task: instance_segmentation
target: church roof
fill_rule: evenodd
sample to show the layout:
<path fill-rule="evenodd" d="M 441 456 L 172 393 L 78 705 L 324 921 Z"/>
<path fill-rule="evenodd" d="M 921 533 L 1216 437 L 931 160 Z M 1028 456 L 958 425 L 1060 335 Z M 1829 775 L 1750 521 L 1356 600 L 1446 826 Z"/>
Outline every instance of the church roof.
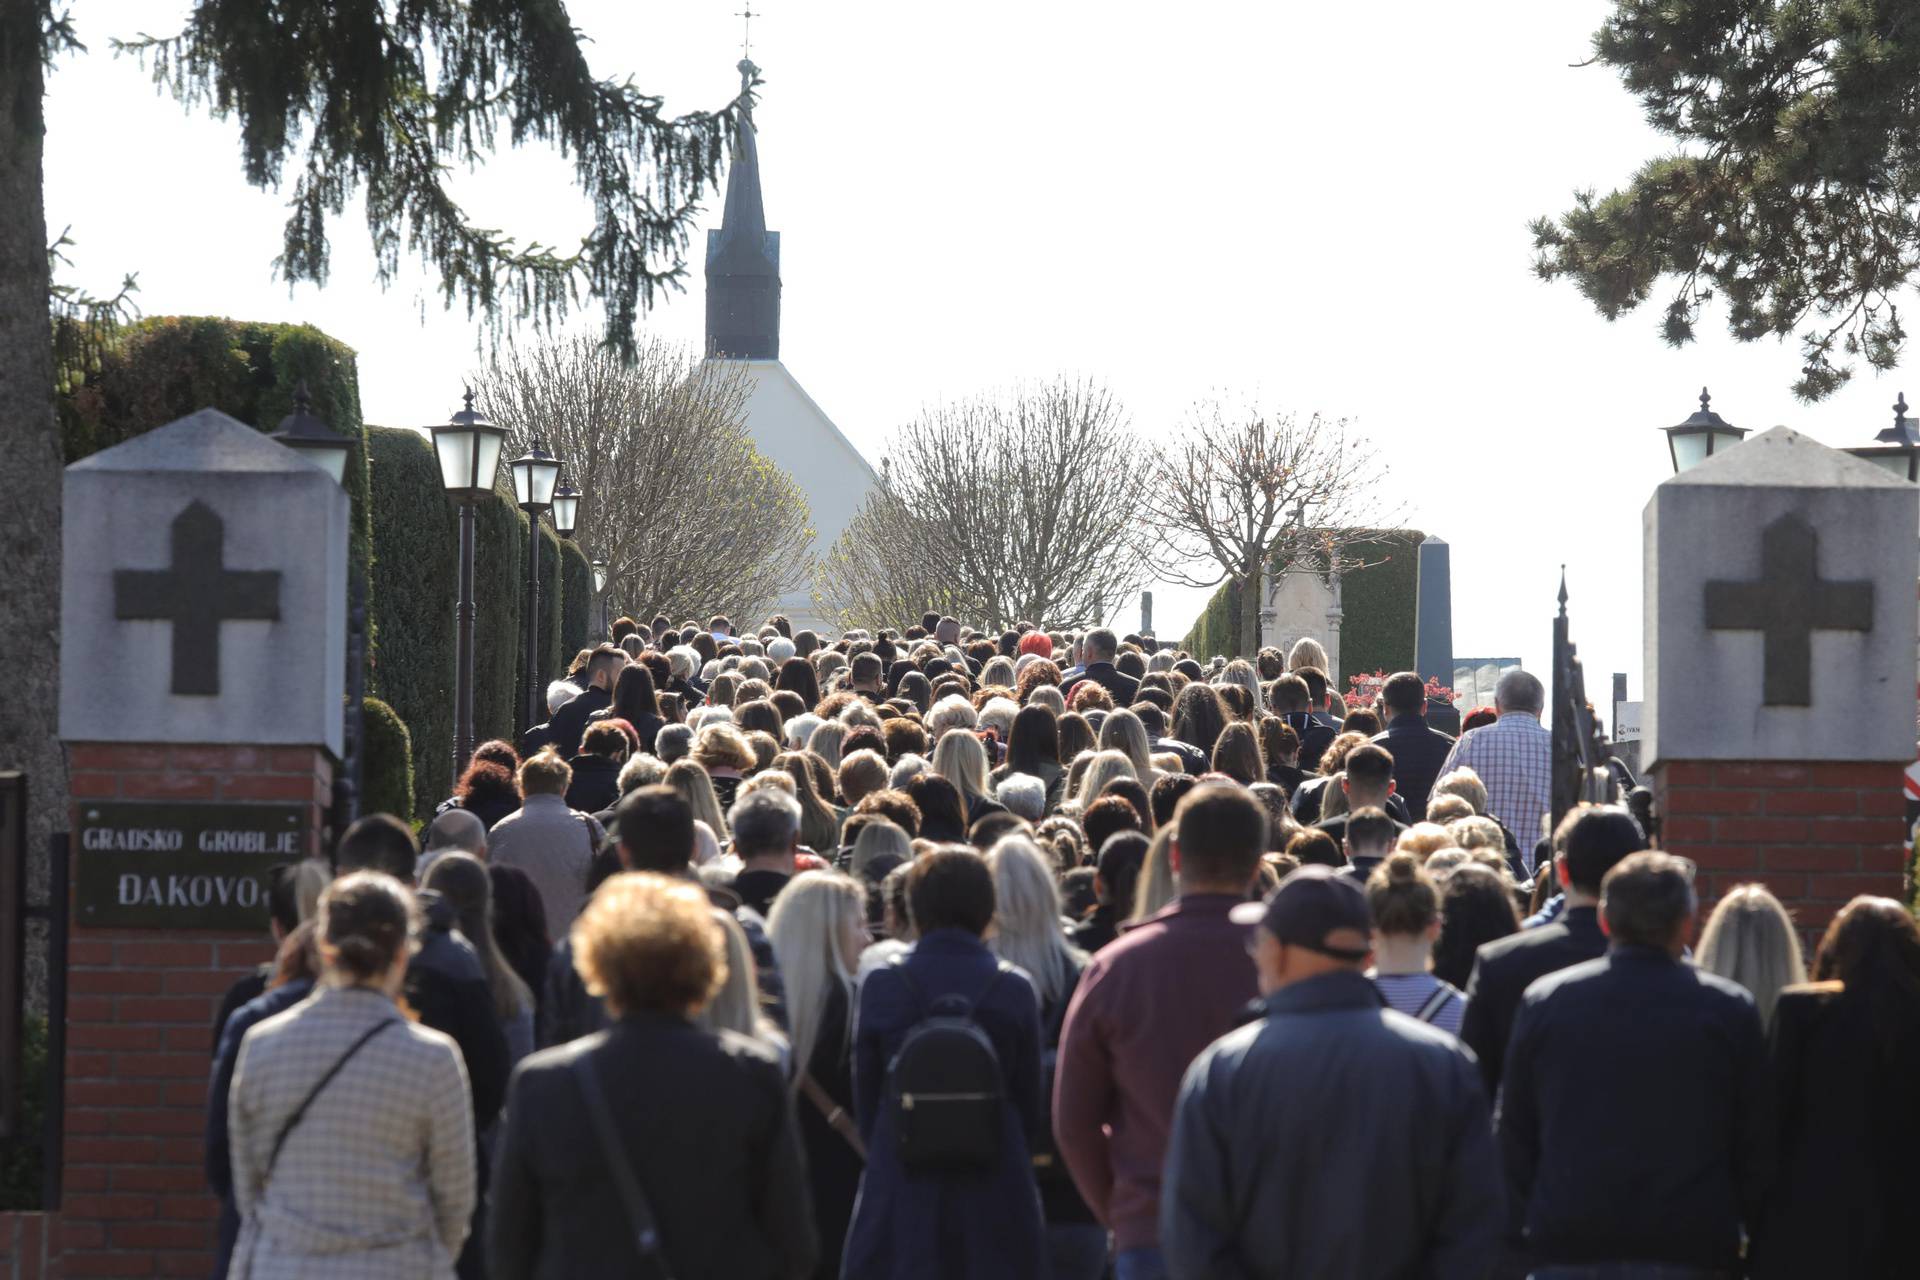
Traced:
<path fill-rule="evenodd" d="M 749 359 L 777 359 L 779 335 L 779 236 L 767 230 L 758 160 L 756 132 L 751 115 L 751 89 L 759 68 L 745 57 L 738 65 L 742 80 L 743 108 L 728 176 L 722 227 L 709 232 L 705 273 L 707 281 L 706 354 Z"/>

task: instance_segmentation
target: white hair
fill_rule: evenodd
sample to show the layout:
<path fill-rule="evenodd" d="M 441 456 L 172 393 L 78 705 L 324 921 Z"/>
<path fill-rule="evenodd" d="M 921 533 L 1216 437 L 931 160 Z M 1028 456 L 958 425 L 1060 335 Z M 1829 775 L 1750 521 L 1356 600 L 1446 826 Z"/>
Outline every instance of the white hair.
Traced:
<path fill-rule="evenodd" d="M 576 686 L 565 680 L 555 680 L 548 685 L 545 696 L 548 713 L 550 717 L 580 694 L 581 690 Z"/>
<path fill-rule="evenodd" d="M 949 730 L 958 729 L 973 730 L 977 723 L 977 715 L 971 703 L 963 696 L 951 693 L 935 704 L 928 713 L 925 724 L 930 739 L 936 741 Z"/>
<path fill-rule="evenodd" d="M 995 932 L 988 945 L 1001 959 L 1016 966 L 1032 978 L 1042 1008 L 1054 1007 L 1071 995 L 1075 976 L 1086 958 L 1068 943 L 1062 923 L 1060 898 L 1050 863 L 1028 836 L 1013 833 L 997 842 L 987 856 L 995 891 Z"/>
<path fill-rule="evenodd" d="M 997 697 L 988 700 L 980 709 L 977 715 L 977 728 L 997 731 L 1000 742 L 1004 744 L 1009 740 L 1012 724 L 1020 709 L 1013 700 L 1002 697 Z"/>
<path fill-rule="evenodd" d="M 683 679 L 689 678 L 698 666 L 700 661 L 698 653 L 690 647 L 682 645 L 675 645 L 667 650 L 667 657 L 669 662 L 671 674 L 674 678 Z"/>
<path fill-rule="evenodd" d="M 667 764 L 652 754 L 640 753 L 630 758 L 620 770 L 617 778 L 618 788 L 621 795 L 645 785 L 660 783 L 664 779 Z"/>
<path fill-rule="evenodd" d="M 703 706 L 693 710 L 688 716 L 686 723 L 697 735 L 701 729 L 714 724 L 731 724 L 734 718 L 731 708 L 721 706 Z"/>
<path fill-rule="evenodd" d="M 837 988 L 844 1008 L 852 1008 L 853 976 L 843 961 L 841 937 L 852 927 L 865 925 L 865 890 L 859 882 L 837 871 L 811 871 L 796 875 L 775 899 L 767 921 L 767 935 L 779 960 L 793 1061 L 798 1065 L 792 1087 L 798 1087 L 820 1037 L 833 993 Z M 840 1023 L 840 1036 L 849 1038 L 853 1018 L 847 1017 Z M 834 1046 L 837 1055 L 845 1055 L 848 1040 Z"/>
<path fill-rule="evenodd" d="M 694 855 L 693 860 L 696 865 L 704 865 L 713 861 L 720 856 L 719 841 L 713 829 L 706 821 L 697 818 L 693 820 L 694 840 Z"/>
<path fill-rule="evenodd" d="M 913 753 L 905 753 L 892 766 L 889 776 L 889 787 L 896 790 L 904 788 L 905 784 L 913 778 L 927 771 L 929 766 L 925 758 Z"/>
<path fill-rule="evenodd" d="M 793 641 L 785 637 L 777 637 L 768 641 L 765 648 L 766 656 L 775 664 L 782 663 L 796 655 L 796 647 Z"/>
<path fill-rule="evenodd" d="M 879 729 L 883 729 L 883 721 L 865 700 L 860 700 L 846 705 L 837 718 L 848 727 L 865 726 Z"/>
<path fill-rule="evenodd" d="M 743 654 L 750 658 L 762 656 L 764 650 L 760 641 L 752 638 L 742 638 L 737 641 L 742 650 Z"/>
<path fill-rule="evenodd" d="M 765 661 L 757 657 L 749 657 L 739 663 L 737 670 L 744 679 L 757 679 L 771 683 L 772 673 Z"/>
<path fill-rule="evenodd" d="M 1066 713 L 1065 699 L 1058 685 L 1050 684 L 1041 684 L 1031 689 L 1027 698 L 1028 705 L 1038 705 L 1048 707 L 1058 717 Z"/>
<path fill-rule="evenodd" d="M 995 790 L 995 799 L 1015 815 L 1031 823 L 1039 823 L 1044 816 L 1046 797 L 1046 786 L 1039 777 L 1017 772 L 1005 776 Z"/>
<path fill-rule="evenodd" d="M 811 712 L 806 712 L 784 722 L 783 731 L 785 735 L 787 748 L 791 750 L 804 750 L 811 734 L 822 722 L 821 718 Z"/>

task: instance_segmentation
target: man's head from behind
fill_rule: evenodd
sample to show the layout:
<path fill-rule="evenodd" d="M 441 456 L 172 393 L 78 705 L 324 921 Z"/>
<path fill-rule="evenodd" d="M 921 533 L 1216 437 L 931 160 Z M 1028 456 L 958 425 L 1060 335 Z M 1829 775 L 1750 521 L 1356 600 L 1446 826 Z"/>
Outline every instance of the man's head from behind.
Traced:
<path fill-rule="evenodd" d="M 1364 744 L 1354 748 L 1345 758 L 1343 787 L 1348 798 L 1350 812 L 1370 807 L 1383 807 L 1394 788 L 1393 775 L 1393 757 L 1384 748 L 1370 744 Z"/>
<path fill-rule="evenodd" d="M 1085 660 L 1089 663 L 1114 661 L 1118 647 L 1118 640 L 1114 632 L 1109 628 L 1101 627 L 1089 631 L 1084 638 L 1084 646 Z"/>
<path fill-rule="evenodd" d="M 340 875 L 359 870 L 372 870 L 385 873 L 407 885 L 414 882 L 419 850 L 409 827 L 390 814 L 375 814 L 356 820 L 342 835 L 335 850 L 335 873 Z"/>
<path fill-rule="evenodd" d="M 797 848 L 802 811 L 796 797 L 779 788 L 770 787 L 748 793 L 736 801 L 728 815 L 728 822 L 734 842 L 734 852 L 745 861 L 760 859 L 780 862 L 789 867 Z"/>
<path fill-rule="evenodd" d="M 1262 994 L 1337 970 L 1361 971 L 1371 959 L 1372 918 L 1364 891 L 1350 878 L 1322 865 L 1304 865 L 1288 876 L 1264 903 L 1245 904 L 1232 910 L 1234 923 L 1256 927 L 1251 945 Z"/>
<path fill-rule="evenodd" d="M 1624 808 L 1587 805 L 1577 809 L 1564 819 L 1553 843 L 1565 850 L 1559 864 L 1561 884 L 1570 891 L 1592 897 L 1598 896 L 1606 873 L 1628 856 L 1646 849 L 1647 841 L 1639 826 Z"/>
<path fill-rule="evenodd" d="M 1427 702 L 1424 680 L 1416 673 L 1403 671 L 1390 676 L 1381 688 L 1381 699 L 1389 716 L 1425 713 Z"/>
<path fill-rule="evenodd" d="M 610 692 L 619 673 L 628 660 L 625 651 L 610 644 L 604 644 L 595 649 L 588 666 L 588 680 L 594 687 Z"/>
<path fill-rule="evenodd" d="M 1660 851 L 1642 851 L 1628 855 L 1606 873 L 1602 884 L 1600 913 L 1602 926 L 1613 944 L 1651 948 L 1678 957 L 1692 939 L 1694 917 L 1698 906 L 1693 883 L 1693 863 Z"/>
<path fill-rule="evenodd" d="M 617 808 L 617 829 L 622 861 L 627 870 L 684 874 L 694 853 L 693 815 L 690 806 L 679 793 L 664 785 L 645 785 L 625 794 Z"/>
<path fill-rule="evenodd" d="M 1392 848 L 1397 835 L 1396 824 L 1383 809 L 1371 806 L 1350 812 L 1345 831 L 1345 848 L 1349 859 L 1383 859 Z"/>
<path fill-rule="evenodd" d="M 451 851 L 464 852 L 484 861 L 488 847 L 488 833 L 484 822 L 475 814 L 463 808 L 452 808 L 436 816 L 426 830 L 425 849 L 428 853 Z"/>
<path fill-rule="evenodd" d="M 1176 806 L 1170 856 L 1180 893 L 1244 893 L 1266 848 L 1269 821 L 1263 805 L 1237 784 L 1205 782 L 1193 788 Z"/>
<path fill-rule="evenodd" d="M 1496 706 L 1502 715 L 1517 712 L 1538 716 L 1544 711 L 1545 691 L 1540 680 L 1524 670 L 1515 667 L 1501 676 L 1496 687 Z"/>

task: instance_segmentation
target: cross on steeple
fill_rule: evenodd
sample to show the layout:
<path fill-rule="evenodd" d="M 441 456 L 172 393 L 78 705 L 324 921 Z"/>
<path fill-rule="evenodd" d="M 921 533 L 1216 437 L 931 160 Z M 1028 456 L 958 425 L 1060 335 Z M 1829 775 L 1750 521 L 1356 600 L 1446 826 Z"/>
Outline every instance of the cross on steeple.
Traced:
<path fill-rule="evenodd" d="M 172 693 L 179 695 L 218 695 L 220 624 L 226 620 L 279 620 L 280 571 L 236 571 L 223 568 L 224 525 L 220 517 L 201 501 L 194 500 L 171 524 L 171 566 L 164 570 L 114 570 L 115 617 L 120 620 L 162 620 L 172 623 Z"/>
<path fill-rule="evenodd" d="M 758 15 L 750 9 L 750 1 L 742 11 L 738 11 L 735 16 L 741 16 L 743 20 L 743 44 L 742 57 L 743 61 L 750 60 L 750 26 L 752 18 Z"/>
<path fill-rule="evenodd" d="M 1826 582 L 1818 576 L 1816 531 L 1801 516 L 1787 513 L 1774 521 L 1763 530 L 1760 579 L 1752 582 L 1710 581 L 1705 586 L 1706 627 L 1711 630 L 1762 631 L 1764 706 L 1811 706 L 1811 635 L 1816 630 L 1872 631 L 1875 589 L 1871 581 Z"/>

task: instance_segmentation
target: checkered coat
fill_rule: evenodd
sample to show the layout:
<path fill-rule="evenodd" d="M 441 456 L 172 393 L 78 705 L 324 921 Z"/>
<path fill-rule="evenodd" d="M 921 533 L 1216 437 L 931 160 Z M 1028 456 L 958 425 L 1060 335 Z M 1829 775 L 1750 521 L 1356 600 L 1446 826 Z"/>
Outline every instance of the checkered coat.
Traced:
<path fill-rule="evenodd" d="M 229 1101 L 234 1196 L 243 1223 L 229 1274 L 235 1280 L 451 1280 L 476 1199 L 474 1137 L 466 1072 L 451 1038 L 407 1021 L 390 998 L 370 989 L 323 987 L 307 1000 L 251 1029 L 241 1046 Z M 385 1019 L 398 1023 L 368 1041 L 323 1089 L 288 1136 L 269 1175 L 267 1165 L 277 1134 L 319 1080 L 366 1029 Z"/>

